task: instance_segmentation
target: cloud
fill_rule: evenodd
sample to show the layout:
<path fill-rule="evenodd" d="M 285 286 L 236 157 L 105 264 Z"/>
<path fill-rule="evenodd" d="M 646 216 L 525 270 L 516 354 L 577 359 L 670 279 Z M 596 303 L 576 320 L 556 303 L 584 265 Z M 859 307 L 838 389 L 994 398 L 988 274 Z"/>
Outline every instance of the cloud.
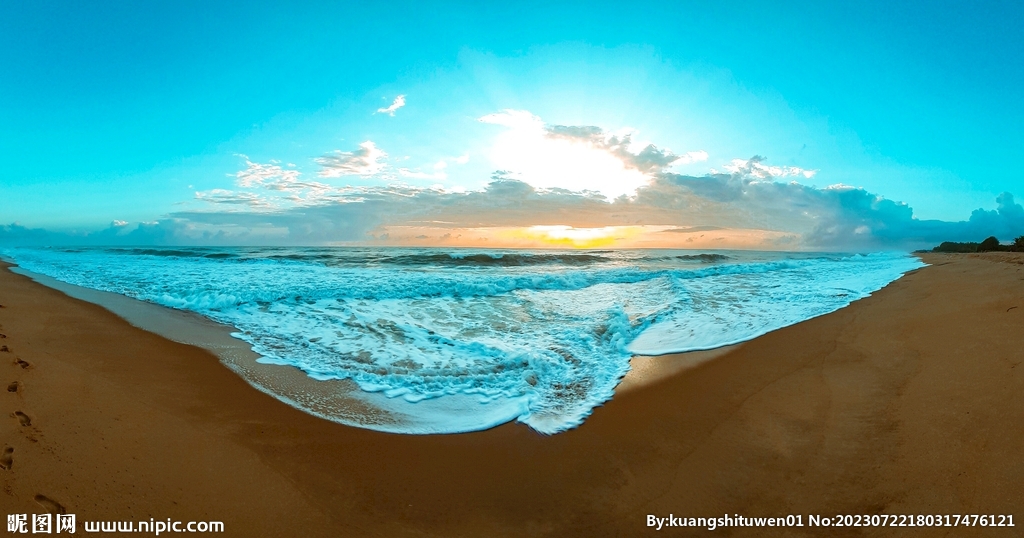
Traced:
<path fill-rule="evenodd" d="M 607 134 L 602 128 L 594 126 L 573 126 L 553 125 L 545 127 L 548 138 L 567 140 L 588 145 L 596 149 L 604 151 L 618 158 L 627 166 L 646 174 L 659 173 L 678 162 L 688 163 L 707 159 L 707 153 L 702 150 L 689 152 L 684 155 L 677 155 L 666 149 L 660 149 L 652 144 L 648 144 L 637 150 L 632 139 L 634 132 L 626 131 L 621 134 Z"/>
<path fill-rule="evenodd" d="M 1010 238 L 1024 233 L 1024 206 L 1014 201 L 1014 196 L 1008 192 L 1003 192 L 996 198 L 997 210 L 985 210 L 980 208 L 973 211 L 968 222 L 970 234 L 976 235 L 980 234 L 984 236 L 994 235 L 1000 238 Z"/>
<path fill-rule="evenodd" d="M 447 179 L 447 175 L 444 171 L 424 172 L 416 170 L 412 170 L 407 168 L 400 168 L 398 171 L 400 176 L 403 177 L 413 179 L 420 179 L 443 180 Z"/>
<path fill-rule="evenodd" d="M 194 196 L 196 200 L 217 204 L 238 205 L 248 206 L 253 208 L 270 207 L 269 203 L 256 193 L 223 189 L 214 189 L 207 191 L 197 191 Z"/>
<path fill-rule="evenodd" d="M 517 179 L 496 179 L 480 190 L 463 192 L 405 186 L 340 187 L 303 206 L 253 208 L 251 199 L 229 191 L 218 193 L 212 210 L 175 212 L 154 223 L 120 226 L 86 234 L 31 230 L 15 224 L 0 227 L 0 244 L 168 244 L 307 245 L 344 242 L 357 244 L 378 239 L 395 227 L 430 228 L 432 237 L 461 230 L 548 226 L 584 229 L 624 226 L 663 227 L 665 241 L 678 236 L 678 246 L 696 245 L 701 233 L 718 234 L 699 239 L 705 243 L 739 230 L 762 231 L 762 248 L 811 249 L 855 251 L 930 247 L 947 240 L 978 241 L 992 234 L 1005 240 L 1024 234 L 1024 209 L 1008 192 L 998 196 L 996 210 L 977 209 L 964 222 L 920 221 L 908 205 L 850 186 L 817 188 L 792 182 L 777 182 L 742 173 L 693 176 L 664 173 L 637 190 L 636 196 L 609 201 L 599 194 L 558 189 L 538 189 Z"/>
<path fill-rule="evenodd" d="M 769 179 L 800 176 L 808 179 L 817 174 L 818 170 L 810 170 L 796 167 L 784 166 L 769 166 L 764 164 L 766 159 L 758 154 L 748 159 L 734 159 L 728 164 L 724 166 L 726 172 L 737 174 L 743 174 L 762 179 Z"/>
<path fill-rule="evenodd" d="M 393 117 L 398 109 L 402 108 L 406 104 L 405 95 L 398 95 L 394 100 L 390 106 L 382 108 L 377 109 L 376 113 L 383 113 Z"/>
<path fill-rule="evenodd" d="M 322 167 L 318 173 L 319 177 L 334 178 L 351 175 L 368 176 L 377 175 L 385 170 L 386 166 L 387 153 L 380 149 L 371 141 L 367 140 L 359 145 L 358 149 L 350 152 L 334 151 L 313 160 Z"/>
<path fill-rule="evenodd" d="M 322 183 L 305 181 L 301 180 L 302 172 L 294 168 L 294 164 L 288 164 L 289 168 L 280 167 L 280 161 L 272 160 L 265 164 L 251 161 L 248 157 L 241 155 L 245 160 L 245 168 L 235 173 L 236 185 L 245 188 L 261 188 L 273 191 L 294 192 L 310 190 L 317 191 L 323 191 L 329 189 L 329 185 Z"/>
<path fill-rule="evenodd" d="M 440 160 L 432 165 L 433 172 L 423 172 L 418 169 L 414 170 L 407 168 L 400 168 L 398 171 L 400 176 L 403 177 L 413 179 L 426 179 L 442 181 L 448 178 L 446 171 L 448 164 L 446 160 Z"/>
<path fill-rule="evenodd" d="M 503 232 L 485 233 L 480 230 L 549 229 L 654 230 L 660 241 L 680 246 L 719 245 L 749 237 L 763 248 L 841 250 L 911 249 L 932 246 L 942 241 L 977 241 L 991 235 L 1007 240 L 1024 233 L 1024 208 L 1007 192 L 995 199 L 995 209 L 978 208 L 961 222 L 919 220 L 909 205 L 851 185 L 836 184 L 821 188 L 799 183 L 818 171 L 770 164 L 763 156 L 732 160 L 724 169 L 699 176 L 671 172 L 674 164 L 707 160 L 703 150 L 677 154 L 653 144 L 637 142 L 633 129 L 610 133 L 597 126 L 548 125 L 530 112 L 508 110 L 478 118 L 481 122 L 501 126 L 490 157 L 497 165 L 489 183 L 477 190 L 403 185 L 339 186 L 305 180 L 299 168 L 272 160 L 262 164 L 242 155 L 244 166 L 232 176 L 237 189 L 213 189 L 194 193 L 200 208 L 171 213 L 153 223 L 131 224 L 117 220 L 105 229 L 88 233 L 33 230 L 14 224 L 0 227 L 0 244 L 167 244 L 308 245 L 334 243 L 399 242 L 424 234 L 453 243 L 468 229 L 489 245 L 499 244 Z M 402 167 L 389 176 L 388 155 L 368 139 L 352 152 L 335 151 L 315 159 L 320 177 L 397 177 L 441 181 L 453 163 L 466 163 L 469 157 L 447 157 L 419 167 Z"/>
<path fill-rule="evenodd" d="M 268 164 L 257 163 L 250 161 L 248 157 L 241 155 L 245 160 L 246 168 L 235 173 L 236 180 L 236 184 L 242 187 L 249 187 L 262 186 L 273 183 L 290 183 L 297 182 L 301 173 L 297 170 L 291 169 L 285 169 L 280 166 L 278 161 L 273 160 Z"/>
<path fill-rule="evenodd" d="M 691 151 L 681 155 L 676 162 L 680 164 L 688 164 L 698 162 L 708 161 L 709 155 L 705 150 L 699 150 L 697 151 Z"/>
<path fill-rule="evenodd" d="M 236 207 L 235 212 L 245 207 L 258 211 L 265 211 L 314 204 L 321 201 L 333 191 L 334 187 L 325 183 L 302 180 L 302 172 L 289 163 L 287 168 L 280 166 L 280 161 L 272 159 L 267 163 L 255 162 L 245 155 L 239 155 L 244 161 L 244 168 L 229 176 L 235 178 L 235 184 L 240 190 L 218 188 L 195 192 L 193 200 L 215 206 Z"/>
<path fill-rule="evenodd" d="M 129 246 L 148 245 L 216 245 L 266 244 L 266 237 L 249 236 L 250 241 L 246 241 L 244 233 L 229 234 L 222 229 L 207 227 L 182 219 L 166 218 L 155 222 L 137 223 L 133 229 L 130 225 L 113 226 L 97 231 L 88 232 L 68 231 L 63 232 L 27 228 L 16 223 L 9 225 L 0 225 L 0 246 L 84 246 L 95 245 L 110 246 L 125 245 Z"/>
<path fill-rule="evenodd" d="M 951 222 L 916 219 L 909 204 L 888 199 L 860 188 L 839 184 L 820 189 L 793 181 L 780 183 L 764 176 L 764 169 L 777 169 L 765 167 L 740 166 L 731 174 L 711 174 L 701 177 L 666 174 L 639 201 L 654 207 L 684 192 L 694 197 L 688 202 L 695 208 L 705 205 L 706 224 L 730 227 L 741 226 L 798 233 L 802 247 L 829 250 L 866 250 L 884 248 L 912 249 L 932 246 L 942 241 L 978 241 L 991 235 L 1007 240 L 1024 233 L 1024 211 L 1009 192 L 997 197 L 997 211 L 975 210 L 967 221 Z"/>
<path fill-rule="evenodd" d="M 724 228 L 717 226 L 686 226 L 684 227 L 680 227 L 663 230 L 663 233 L 694 233 L 712 231 L 723 230 Z"/>
<path fill-rule="evenodd" d="M 591 190 L 600 193 L 609 199 L 634 195 L 640 187 L 649 184 L 652 179 L 676 163 L 692 162 L 708 158 L 705 151 L 692 151 L 680 156 L 667 149 L 650 144 L 637 143 L 634 139 L 635 131 L 626 129 L 618 133 L 610 133 L 596 126 L 549 125 L 529 111 L 508 109 L 480 117 L 479 122 L 506 127 L 497 137 L 489 155 L 496 167 L 506 171 L 506 176 L 517 178 L 535 187 L 543 189 L 561 188 L 574 191 Z"/>

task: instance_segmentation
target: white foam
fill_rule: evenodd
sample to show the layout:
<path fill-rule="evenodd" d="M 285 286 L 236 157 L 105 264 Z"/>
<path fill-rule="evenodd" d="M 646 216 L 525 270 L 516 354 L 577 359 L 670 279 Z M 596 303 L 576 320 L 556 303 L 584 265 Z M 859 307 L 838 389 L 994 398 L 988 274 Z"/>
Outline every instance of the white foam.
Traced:
<path fill-rule="evenodd" d="M 670 316 L 664 317 L 636 337 L 627 348 L 630 352 L 640 355 L 657 355 L 709 349 L 739 343 L 787 326 L 837 310 L 880 289 L 906 272 L 921 266 L 922 262 L 914 257 L 885 254 L 851 256 L 842 260 L 800 265 L 771 272 L 770 279 L 752 280 L 745 275 L 724 275 L 720 277 L 691 280 L 685 283 L 687 298 Z"/>
<path fill-rule="evenodd" d="M 236 336 L 250 343 L 263 362 L 298 367 L 314 380 L 350 379 L 363 389 L 368 402 L 400 418 L 386 424 L 352 424 L 402 433 L 446 433 L 481 429 L 514 419 L 551 434 L 580 424 L 594 408 L 611 397 L 633 354 L 652 355 L 717 347 L 743 341 L 775 329 L 838 309 L 876 290 L 922 262 L 907 255 L 830 256 L 730 253 L 727 263 L 707 265 L 723 257 L 676 257 L 661 251 L 546 256 L 521 253 L 483 254 L 449 256 L 421 250 L 395 255 L 393 250 L 299 249 L 242 249 L 224 250 L 12 249 L 5 251 L 27 269 L 74 284 L 117 293 L 197 313 L 240 329 Z M 301 400 L 281 393 L 280 398 L 302 408 Z M 352 417 L 325 417 L 351 424 Z"/>

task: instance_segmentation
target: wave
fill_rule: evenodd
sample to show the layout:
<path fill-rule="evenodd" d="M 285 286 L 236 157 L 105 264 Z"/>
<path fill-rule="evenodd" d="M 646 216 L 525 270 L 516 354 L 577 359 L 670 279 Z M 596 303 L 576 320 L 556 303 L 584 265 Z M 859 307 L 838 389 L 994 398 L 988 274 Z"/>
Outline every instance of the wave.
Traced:
<path fill-rule="evenodd" d="M 878 289 L 921 262 L 901 254 L 845 255 L 755 253 L 683 254 L 672 252 L 431 251 L 420 249 L 242 248 L 139 248 L 135 249 L 16 250 L 9 253 L 26 269 L 74 284 L 117 293 L 200 314 L 240 329 L 236 336 L 248 342 L 265 362 L 298 368 L 314 379 L 349 379 L 373 397 L 376 406 L 410 418 L 400 424 L 383 426 L 337 416 L 324 417 L 357 426 L 407 433 L 442 433 L 484 428 L 508 420 L 519 420 L 544 433 L 555 433 L 579 425 L 594 407 L 609 399 L 634 353 L 649 354 L 714 347 L 739 341 L 840 308 Z M 277 396 L 305 410 L 302 395 L 281 394 Z M 455 415 L 446 415 L 452 397 L 463 403 Z"/>
<path fill-rule="evenodd" d="M 726 264 L 700 269 L 669 269 L 651 270 L 634 267 L 598 270 L 568 270 L 497 275 L 488 273 L 465 274 L 409 272 L 382 273 L 377 270 L 366 268 L 313 272 L 305 265 L 277 270 L 277 283 L 251 284 L 267 272 L 266 268 L 254 266 L 239 275 L 246 286 L 197 286 L 188 280 L 172 285 L 178 278 L 172 271 L 160 275 L 162 286 L 128 292 L 134 297 L 181 309 L 225 309 L 248 303 L 267 304 L 329 300 L 388 300 L 495 297 L 524 292 L 543 292 L 576 291 L 603 285 L 633 285 L 656 280 L 680 283 L 687 281 L 730 275 L 754 275 L 813 266 L 817 260 L 786 260 L 753 264 Z M 92 288 L 96 283 L 80 283 Z"/>
<path fill-rule="evenodd" d="M 299 261 L 309 261 L 316 260 L 332 265 L 352 265 L 375 264 L 417 267 L 425 266 L 461 267 L 465 266 L 486 267 L 525 267 L 541 265 L 581 266 L 612 261 L 604 256 L 593 254 L 542 254 L 538 253 L 522 254 L 487 253 L 437 253 L 435 254 L 409 254 L 385 256 L 327 255 L 288 254 L 267 256 L 272 259 Z"/>
<path fill-rule="evenodd" d="M 66 253 L 79 253 L 100 252 L 108 254 L 134 256 L 151 256 L 158 257 L 191 258 L 228 259 L 241 257 L 238 253 L 223 251 L 207 248 L 183 248 L 179 249 L 169 248 L 122 248 L 100 247 L 86 247 L 84 248 L 61 248 L 56 250 Z"/>
<path fill-rule="evenodd" d="M 146 262 L 143 257 L 120 269 L 122 278 L 146 284 L 123 289 L 106 275 L 104 252 L 78 263 L 79 267 L 64 269 L 49 260 L 34 261 L 23 256 L 26 268 L 75 284 L 124 294 L 174 308 L 192 310 L 225 309 L 248 303 L 265 304 L 327 300 L 385 300 L 493 297 L 525 292 L 556 291 L 575 291 L 603 285 L 633 285 L 656 280 L 680 283 L 687 281 L 731 275 L 753 275 L 810 267 L 823 262 L 823 258 L 785 259 L 755 263 L 730 263 L 701 268 L 677 269 L 645 268 L 644 263 L 602 268 L 579 268 L 552 266 L 550 270 L 530 269 L 522 266 L 494 265 L 495 271 L 470 272 L 417 270 L 414 266 L 407 270 L 386 271 L 376 267 L 371 263 L 353 267 L 331 267 L 309 262 L 281 264 L 267 258 L 279 254 L 268 254 L 263 259 L 251 258 L 248 263 L 219 268 L 215 265 L 234 260 L 210 258 L 207 250 L 193 262 L 183 259 L 178 263 Z M 204 270 L 218 275 L 219 282 L 197 280 L 195 263 L 212 264 Z M 133 249 L 141 256 L 151 256 L 150 249 Z M 182 251 L 170 249 L 159 252 L 173 253 Z M 310 253 L 305 257 L 329 256 Z M 128 277 L 127 272 L 137 272 L 136 276 Z"/>
<path fill-rule="evenodd" d="M 732 257 L 724 255 L 711 253 L 701 253 L 703 254 L 691 255 L 681 255 L 674 257 L 677 259 L 689 261 L 698 261 L 708 263 L 723 261 L 732 259 Z"/>
<path fill-rule="evenodd" d="M 304 249 L 300 253 L 288 248 L 232 249 L 215 249 L 207 247 L 179 248 L 108 248 L 63 248 L 62 252 L 75 253 L 94 251 L 112 254 L 177 258 L 201 258 L 246 261 L 271 260 L 287 262 L 318 263 L 329 266 L 356 266 L 375 265 L 460 267 L 465 266 L 492 267 L 526 267 L 542 265 L 583 266 L 614 261 L 606 255 L 614 251 L 594 251 L 586 253 L 544 253 L 466 252 L 387 254 L 357 250 L 335 249 Z"/>

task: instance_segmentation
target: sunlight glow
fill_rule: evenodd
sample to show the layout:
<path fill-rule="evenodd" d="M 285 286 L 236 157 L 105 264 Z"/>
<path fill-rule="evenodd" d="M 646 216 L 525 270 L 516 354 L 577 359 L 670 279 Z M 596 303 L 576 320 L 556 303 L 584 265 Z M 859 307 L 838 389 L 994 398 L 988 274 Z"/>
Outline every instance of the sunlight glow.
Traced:
<path fill-rule="evenodd" d="M 693 228 L 659 225 L 630 225 L 586 228 L 563 225 L 541 225 L 525 227 L 451 227 L 449 223 L 438 222 L 422 226 L 386 226 L 375 230 L 371 244 L 383 246 L 440 246 L 460 248 L 530 248 L 571 249 L 616 248 L 726 249 L 791 250 L 798 236 L 785 232 L 754 229 Z"/>
<path fill-rule="evenodd" d="M 592 248 L 607 247 L 641 234 L 641 227 L 627 226 L 613 226 L 597 228 L 576 228 L 569 226 L 533 226 L 516 230 L 511 234 L 522 238 L 534 240 L 546 245 L 576 248 Z"/>
<path fill-rule="evenodd" d="M 642 172 L 628 167 L 619 157 L 586 142 L 548 137 L 541 119 L 525 111 L 506 111 L 479 118 L 481 122 L 502 125 L 509 128 L 497 136 L 489 156 L 496 168 L 510 173 L 510 177 L 521 180 L 536 188 L 545 189 L 559 188 L 574 191 L 596 191 L 610 199 L 624 195 L 632 196 L 637 188 L 648 183 L 651 179 Z"/>

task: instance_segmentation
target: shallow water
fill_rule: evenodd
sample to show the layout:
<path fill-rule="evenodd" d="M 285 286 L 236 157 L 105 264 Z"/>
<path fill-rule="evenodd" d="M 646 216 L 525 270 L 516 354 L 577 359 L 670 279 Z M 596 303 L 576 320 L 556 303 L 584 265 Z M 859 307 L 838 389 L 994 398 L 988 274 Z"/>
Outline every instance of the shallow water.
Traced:
<path fill-rule="evenodd" d="M 325 417 L 351 425 L 402 433 L 443 433 L 476 430 L 517 419 L 544 433 L 556 433 L 580 424 L 594 407 L 610 399 L 633 354 L 652 355 L 720 347 L 842 308 L 923 264 L 916 258 L 899 252 L 858 255 L 728 251 L 706 252 L 654 250 L 606 251 L 540 251 L 353 248 L 13 248 L 2 251 L 26 269 L 70 283 L 193 312 L 239 329 L 235 336 L 249 343 L 265 363 L 296 367 L 317 380 L 350 380 L 365 392 L 366 400 L 397 419 L 382 424 L 347 415 Z M 279 393 L 280 398 L 303 409 L 302 399 Z"/>

